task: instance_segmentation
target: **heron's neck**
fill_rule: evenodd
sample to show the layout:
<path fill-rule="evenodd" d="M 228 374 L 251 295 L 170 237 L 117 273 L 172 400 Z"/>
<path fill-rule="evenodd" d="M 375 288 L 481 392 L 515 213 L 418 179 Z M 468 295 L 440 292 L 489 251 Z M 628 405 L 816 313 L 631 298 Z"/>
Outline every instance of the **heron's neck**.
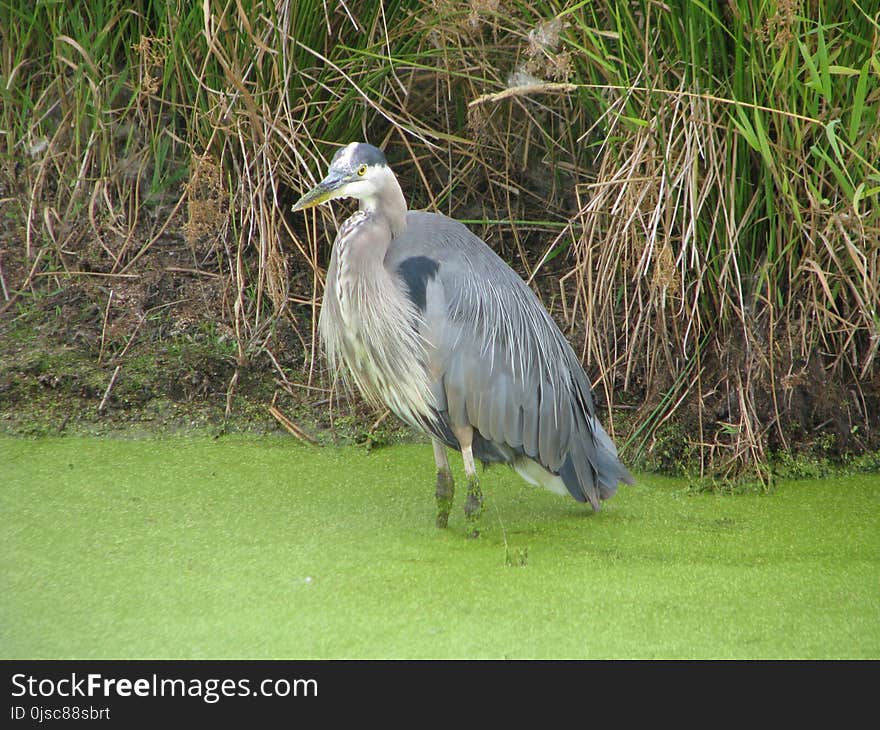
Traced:
<path fill-rule="evenodd" d="M 396 177 L 390 169 L 386 168 L 382 171 L 381 185 L 378 185 L 378 193 L 373 197 L 359 199 L 359 209 L 373 215 L 381 215 L 386 218 L 393 238 L 402 233 L 406 226 L 407 203 Z"/>

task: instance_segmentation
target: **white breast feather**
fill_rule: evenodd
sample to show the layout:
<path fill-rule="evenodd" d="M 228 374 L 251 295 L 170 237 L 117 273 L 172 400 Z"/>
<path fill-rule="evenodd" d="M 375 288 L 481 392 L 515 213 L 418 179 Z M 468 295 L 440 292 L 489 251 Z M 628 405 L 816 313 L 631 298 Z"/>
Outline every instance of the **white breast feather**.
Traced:
<path fill-rule="evenodd" d="M 402 291 L 399 283 L 380 265 L 367 272 L 355 270 L 350 264 L 343 238 L 365 219 L 356 214 L 342 226 L 335 250 L 335 271 L 329 271 L 328 285 L 319 319 L 319 333 L 331 370 L 350 380 L 367 400 L 376 406 L 385 405 L 404 421 L 421 430 L 436 419 L 428 363 L 428 350 L 432 345 L 425 339 L 422 314 Z"/>

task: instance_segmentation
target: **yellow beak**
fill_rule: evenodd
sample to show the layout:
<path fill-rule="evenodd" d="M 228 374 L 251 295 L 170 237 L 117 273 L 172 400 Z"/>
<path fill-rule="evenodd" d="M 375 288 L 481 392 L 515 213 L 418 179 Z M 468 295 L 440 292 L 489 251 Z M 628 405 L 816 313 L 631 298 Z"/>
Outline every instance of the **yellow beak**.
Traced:
<path fill-rule="evenodd" d="M 294 212 L 314 207 L 323 203 L 333 198 L 335 191 L 345 183 L 345 178 L 328 176 L 312 189 L 304 195 L 293 205 L 292 210 Z"/>

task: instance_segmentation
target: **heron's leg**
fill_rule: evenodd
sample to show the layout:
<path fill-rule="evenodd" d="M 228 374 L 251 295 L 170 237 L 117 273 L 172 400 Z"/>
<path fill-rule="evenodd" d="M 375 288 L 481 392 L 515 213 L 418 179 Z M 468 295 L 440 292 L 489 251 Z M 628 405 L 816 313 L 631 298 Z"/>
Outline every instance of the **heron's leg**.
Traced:
<path fill-rule="evenodd" d="M 436 524 L 438 528 L 447 528 L 449 514 L 452 506 L 454 494 L 454 483 L 447 457 L 446 448 L 443 443 L 436 440 L 432 440 L 435 461 L 437 468 L 436 493 L 437 513 Z"/>
<path fill-rule="evenodd" d="M 469 427 L 461 427 L 453 430 L 460 444 L 468 486 L 467 497 L 465 505 L 465 513 L 467 522 L 469 526 L 469 537 L 479 537 L 478 522 L 482 511 L 483 499 L 476 470 L 472 449 L 473 429 Z"/>

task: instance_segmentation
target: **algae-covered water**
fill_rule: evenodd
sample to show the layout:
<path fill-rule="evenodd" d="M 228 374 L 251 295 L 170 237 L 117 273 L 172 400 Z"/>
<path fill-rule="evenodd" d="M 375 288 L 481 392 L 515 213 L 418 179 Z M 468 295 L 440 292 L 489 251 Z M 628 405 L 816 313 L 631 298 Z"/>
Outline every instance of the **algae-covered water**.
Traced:
<path fill-rule="evenodd" d="M 33 440 L 0 438 L 0 658 L 407 658 L 411 657 L 614 658 L 880 658 L 880 475 L 779 483 L 771 493 L 729 496 L 690 493 L 682 482 L 643 474 L 595 516 L 576 503 L 530 487 L 505 468 L 491 469 L 482 476 L 487 503 L 481 539 L 465 540 L 463 474 L 456 464 L 459 491 L 448 531 L 434 528 L 433 465 L 430 446 L 399 446 L 373 451 L 306 447 L 282 438 L 236 437 L 132 440 L 68 437 Z"/>

